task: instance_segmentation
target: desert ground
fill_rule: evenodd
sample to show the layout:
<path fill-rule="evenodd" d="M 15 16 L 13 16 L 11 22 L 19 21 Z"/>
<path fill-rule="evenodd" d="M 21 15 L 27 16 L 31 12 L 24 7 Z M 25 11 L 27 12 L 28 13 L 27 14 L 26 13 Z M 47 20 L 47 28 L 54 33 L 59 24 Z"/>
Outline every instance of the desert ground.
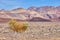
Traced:
<path fill-rule="evenodd" d="M 28 22 L 29 24 L 29 26 L 25 32 L 18 33 L 13 31 L 13 30 L 10 29 L 8 23 L 0 23 L 0 40 L 60 40 L 60 22 Z"/>

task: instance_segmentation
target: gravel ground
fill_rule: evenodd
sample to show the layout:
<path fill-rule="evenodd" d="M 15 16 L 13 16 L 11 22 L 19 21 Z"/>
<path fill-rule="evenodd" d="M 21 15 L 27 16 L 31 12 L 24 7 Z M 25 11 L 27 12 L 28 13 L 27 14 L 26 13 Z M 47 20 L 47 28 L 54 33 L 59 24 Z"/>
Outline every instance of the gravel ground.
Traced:
<path fill-rule="evenodd" d="M 29 24 L 29 26 L 25 32 L 19 33 L 12 31 L 9 27 L 7 23 L 0 23 L 0 40 L 60 40 L 60 34 L 59 36 L 60 32 L 60 23 L 58 22 L 28 22 Z"/>

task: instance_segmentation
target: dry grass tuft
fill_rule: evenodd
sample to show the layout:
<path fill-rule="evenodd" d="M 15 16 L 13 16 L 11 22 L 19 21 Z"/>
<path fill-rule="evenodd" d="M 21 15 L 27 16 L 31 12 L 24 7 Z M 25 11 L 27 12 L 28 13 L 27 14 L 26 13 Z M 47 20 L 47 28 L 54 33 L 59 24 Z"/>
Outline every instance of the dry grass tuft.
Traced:
<path fill-rule="evenodd" d="M 28 23 L 24 22 L 26 23 L 18 22 L 15 20 L 10 20 L 9 23 L 10 28 L 14 31 L 19 32 L 23 32 L 27 29 L 28 25 Z"/>

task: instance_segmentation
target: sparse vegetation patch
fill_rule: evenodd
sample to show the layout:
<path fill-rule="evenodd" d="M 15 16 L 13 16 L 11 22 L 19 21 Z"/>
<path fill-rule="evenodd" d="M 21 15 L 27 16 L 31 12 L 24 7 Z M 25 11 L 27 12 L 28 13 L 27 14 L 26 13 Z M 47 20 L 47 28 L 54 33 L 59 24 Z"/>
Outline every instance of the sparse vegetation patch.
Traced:
<path fill-rule="evenodd" d="M 25 22 L 21 23 L 23 22 L 18 22 L 15 20 L 10 20 L 9 23 L 10 28 L 14 31 L 18 32 L 22 32 L 26 30 L 28 26 L 28 23 Z"/>

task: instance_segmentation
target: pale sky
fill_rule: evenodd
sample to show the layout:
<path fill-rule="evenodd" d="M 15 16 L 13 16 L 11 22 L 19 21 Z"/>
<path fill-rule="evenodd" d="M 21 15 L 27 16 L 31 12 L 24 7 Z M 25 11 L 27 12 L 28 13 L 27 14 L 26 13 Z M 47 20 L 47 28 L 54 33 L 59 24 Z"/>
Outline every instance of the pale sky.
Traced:
<path fill-rule="evenodd" d="M 0 9 L 12 10 L 11 9 L 22 7 L 20 8 L 28 8 L 32 6 L 40 7 L 43 6 L 60 6 L 60 0 L 0 0 Z"/>

